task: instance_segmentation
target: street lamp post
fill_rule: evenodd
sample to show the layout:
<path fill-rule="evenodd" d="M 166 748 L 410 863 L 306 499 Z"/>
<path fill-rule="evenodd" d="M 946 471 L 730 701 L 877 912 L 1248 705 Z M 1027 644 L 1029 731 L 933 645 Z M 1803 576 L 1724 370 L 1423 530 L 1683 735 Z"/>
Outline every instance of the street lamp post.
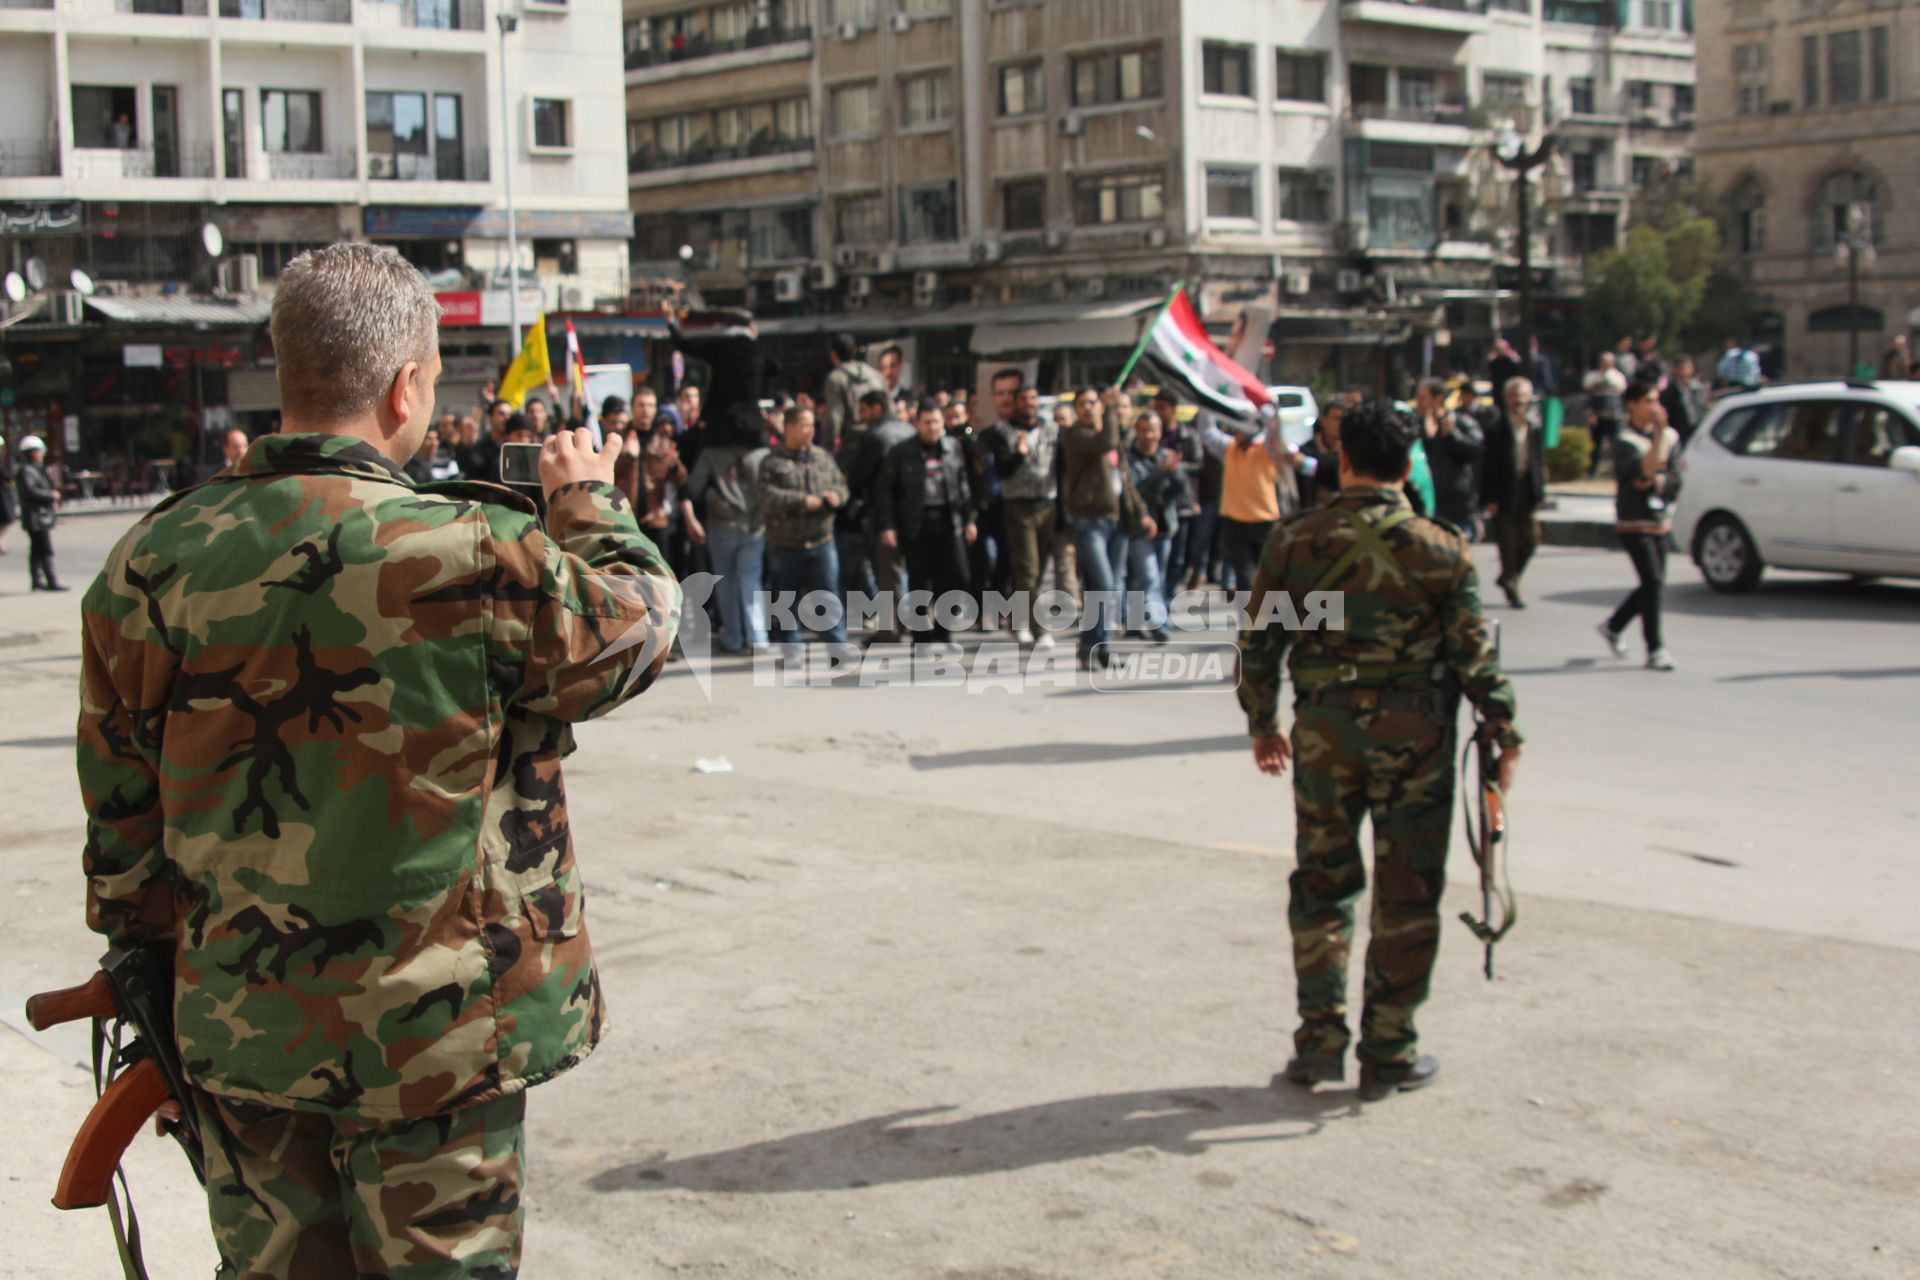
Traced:
<path fill-rule="evenodd" d="M 1853 203 L 1847 206 L 1842 232 L 1836 238 L 1835 254 L 1846 267 L 1848 280 L 1848 311 L 1849 361 L 1845 376 L 1853 377 L 1860 366 L 1859 285 L 1860 269 L 1863 263 L 1871 267 L 1875 256 L 1869 211 L 1863 203 Z"/>
<path fill-rule="evenodd" d="M 1530 172 L 1551 160 L 1557 140 L 1549 133 L 1534 150 L 1528 151 L 1523 137 L 1515 129 L 1507 129 L 1494 147 L 1495 157 L 1503 167 L 1516 176 L 1517 196 L 1520 320 L 1520 357 L 1529 369 L 1534 337 L 1534 306 L 1532 268 Z"/>
<path fill-rule="evenodd" d="M 508 267 L 509 311 L 511 338 L 510 352 L 516 357 L 521 349 L 522 335 L 519 304 L 517 219 L 513 191 L 514 150 L 512 143 L 512 102 L 509 90 L 506 37 L 517 29 L 518 19 L 513 13 L 501 12 L 496 16 L 500 34 L 500 72 L 503 132 L 503 157 L 502 161 L 509 261 Z"/>

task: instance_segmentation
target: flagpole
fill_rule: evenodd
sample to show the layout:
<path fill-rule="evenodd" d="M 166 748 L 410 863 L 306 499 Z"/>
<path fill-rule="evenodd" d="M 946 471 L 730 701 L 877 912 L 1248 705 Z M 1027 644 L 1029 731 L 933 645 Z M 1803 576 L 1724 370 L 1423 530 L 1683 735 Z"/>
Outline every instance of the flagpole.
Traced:
<path fill-rule="evenodd" d="M 1176 283 L 1169 295 L 1154 314 L 1152 320 L 1143 327 L 1140 338 L 1125 364 L 1116 381 L 1123 386 L 1150 342 L 1153 333 L 1161 319 L 1184 288 L 1184 280 Z"/>

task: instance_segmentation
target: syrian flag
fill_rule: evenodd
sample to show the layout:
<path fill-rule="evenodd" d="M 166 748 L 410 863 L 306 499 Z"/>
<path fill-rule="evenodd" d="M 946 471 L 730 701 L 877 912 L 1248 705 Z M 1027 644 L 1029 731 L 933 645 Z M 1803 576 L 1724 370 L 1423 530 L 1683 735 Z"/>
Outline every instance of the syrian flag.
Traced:
<path fill-rule="evenodd" d="M 572 322 L 569 318 L 565 323 L 570 386 L 584 408 L 587 396 L 587 380 L 583 352 Z"/>
<path fill-rule="evenodd" d="M 1144 360 L 1165 380 L 1183 389 L 1189 398 L 1216 414 L 1247 423 L 1258 422 L 1261 409 L 1270 403 L 1270 394 L 1260 380 L 1229 358 L 1210 339 L 1183 288 L 1178 286 L 1144 333 L 1128 365 L 1129 373 L 1135 363 Z"/>

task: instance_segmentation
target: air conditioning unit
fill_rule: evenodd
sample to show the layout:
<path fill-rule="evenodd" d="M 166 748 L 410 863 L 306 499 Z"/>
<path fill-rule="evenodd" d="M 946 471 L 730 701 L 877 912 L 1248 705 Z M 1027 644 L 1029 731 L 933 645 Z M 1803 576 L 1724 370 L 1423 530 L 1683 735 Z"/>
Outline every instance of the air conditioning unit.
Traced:
<path fill-rule="evenodd" d="M 776 302 L 788 303 L 800 301 L 805 291 L 805 273 L 797 269 L 776 273 L 773 278 L 773 295 Z"/>
<path fill-rule="evenodd" d="M 579 284 L 561 285 L 557 291 L 558 309 L 564 311 L 579 311 L 590 310 L 592 306 L 592 297 L 588 289 Z"/>
<path fill-rule="evenodd" d="M 243 294 L 257 294 L 260 290 L 261 274 L 259 256 L 252 253 L 237 254 L 234 259 L 236 291 Z"/>
<path fill-rule="evenodd" d="M 1312 287 L 1312 273 L 1310 269 L 1291 269 L 1286 272 L 1283 278 L 1284 293 L 1293 296 L 1302 296 L 1308 294 Z"/>
<path fill-rule="evenodd" d="M 1092 278 L 1082 282 L 1081 292 L 1083 296 L 1089 299 L 1099 299 L 1105 297 L 1107 292 L 1107 281 L 1103 278 Z"/>
<path fill-rule="evenodd" d="M 1057 132 L 1062 136 L 1080 136 L 1084 131 L 1084 120 L 1078 112 L 1068 112 L 1059 117 L 1057 124 Z"/>
<path fill-rule="evenodd" d="M 924 306 L 930 305 L 938 298 L 941 282 L 940 273 L 933 271 L 917 271 L 913 278 L 913 296 L 915 305 Z"/>
<path fill-rule="evenodd" d="M 836 266 L 842 269 L 850 270 L 858 266 L 860 253 L 857 248 L 850 246 L 842 246 L 836 248 L 834 252 L 834 261 Z"/>
<path fill-rule="evenodd" d="M 912 16 L 904 11 L 893 15 L 891 22 L 892 30 L 897 34 L 905 34 L 910 30 L 913 24 Z"/>
<path fill-rule="evenodd" d="M 1053 250 L 1061 249 L 1066 245 L 1069 233 L 1065 228 L 1051 227 L 1045 233 L 1045 244 L 1048 249 Z"/>
<path fill-rule="evenodd" d="M 850 277 L 847 283 L 846 291 L 846 297 L 851 300 L 864 300 L 870 298 L 873 293 L 873 281 L 871 276 L 862 275 Z"/>
<path fill-rule="evenodd" d="M 80 293 L 73 291 L 61 291 L 53 295 L 52 319 L 54 324 L 67 327 L 80 326 L 84 320 L 84 298 Z"/>
<path fill-rule="evenodd" d="M 1343 294 L 1350 294 L 1357 293 L 1363 288 L 1363 277 L 1360 271 L 1353 269 L 1342 269 L 1337 272 L 1336 279 L 1336 290 Z"/>
<path fill-rule="evenodd" d="M 838 35 L 842 40 L 851 42 L 860 36 L 860 27 L 855 23 L 849 22 L 841 25 L 838 30 Z"/>
<path fill-rule="evenodd" d="M 1002 245 L 997 239 L 987 239 L 973 243 L 971 254 L 974 263 L 991 263 L 999 260 L 1002 255 Z"/>
<path fill-rule="evenodd" d="M 1147 246 L 1153 248 L 1164 247 L 1168 242 L 1168 231 L 1162 227 L 1156 227 L 1148 230 L 1143 237 Z"/>
<path fill-rule="evenodd" d="M 873 270 L 878 273 L 892 273 L 896 268 L 896 257 L 891 251 L 878 251 L 873 254 Z"/>
<path fill-rule="evenodd" d="M 835 288 L 838 282 L 838 274 L 836 266 L 832 263 L 816 262 L 808 268 L 808 283 L 813 290 L 829 290 Z"/>

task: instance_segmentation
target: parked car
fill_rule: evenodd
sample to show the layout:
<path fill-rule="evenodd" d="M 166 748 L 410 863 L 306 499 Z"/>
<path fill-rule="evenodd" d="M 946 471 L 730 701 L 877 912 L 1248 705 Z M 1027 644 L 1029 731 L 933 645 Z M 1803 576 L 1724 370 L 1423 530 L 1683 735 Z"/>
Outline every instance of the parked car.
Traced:
<path fill-rule="evenodd" d="M 1296 448 L 1302 448 L 1312 437 L 1318 418 L 1318 406 L 1312 391 L 1306 387 L 1288 386 L 1270 386 L 1268 390 L 1274 404 L 1284 440 Z"/>
<path fill-rule="evenodd" d="M 1920 576 L 1920 382 L 1849 381 L 1780 384 L 1727 396 L 1716 404 L 1686 449 L 1686 485 L 1676 517 L 1675 539 L 1690 552 L 1710 587 L 1730 592 L 1752 589 L 1766 566 L 1877 576 Z"/>

